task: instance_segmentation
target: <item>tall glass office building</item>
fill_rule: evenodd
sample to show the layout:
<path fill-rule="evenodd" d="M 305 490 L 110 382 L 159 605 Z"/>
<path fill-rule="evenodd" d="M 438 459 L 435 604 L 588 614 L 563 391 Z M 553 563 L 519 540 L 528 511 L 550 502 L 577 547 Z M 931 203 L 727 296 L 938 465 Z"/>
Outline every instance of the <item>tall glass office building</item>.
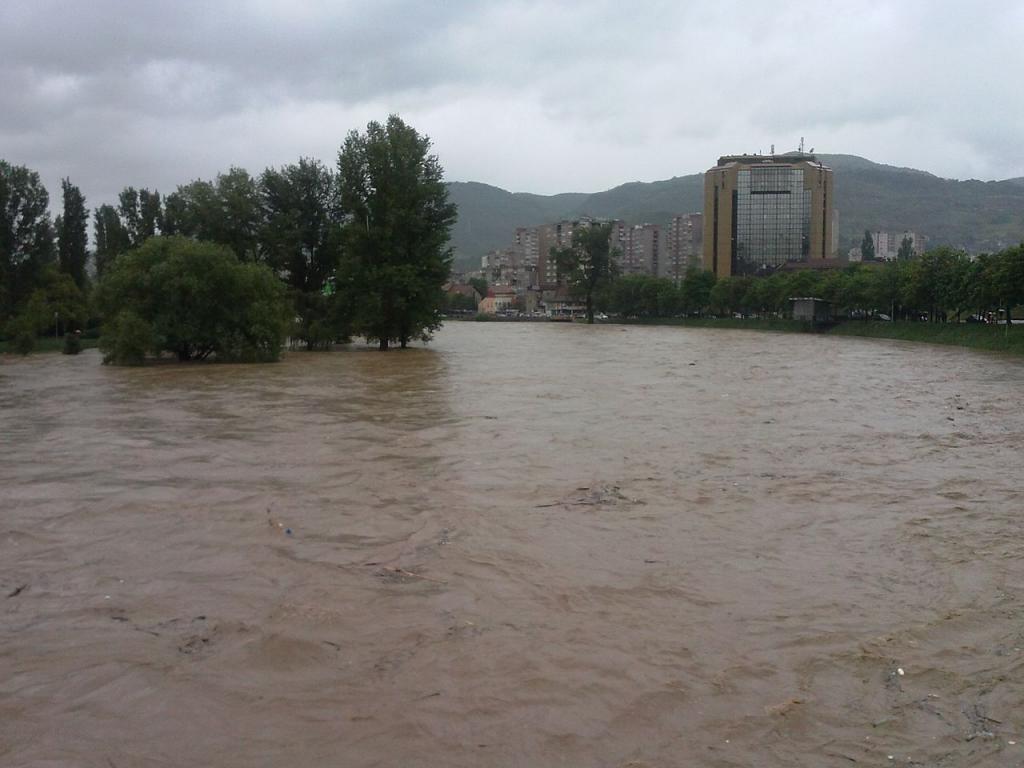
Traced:
<path fill-rule="evenodd" d="M 718 276 L 769 274 L 785 263 L 823 259 L 831 256 L 832 230 L 832 171 L 817 161 L 813 155 L 802 153 L 789 153 L 776 156 L 746 155 L 721 157 L 717 166 L 705 173 L 704 264 Z"/>

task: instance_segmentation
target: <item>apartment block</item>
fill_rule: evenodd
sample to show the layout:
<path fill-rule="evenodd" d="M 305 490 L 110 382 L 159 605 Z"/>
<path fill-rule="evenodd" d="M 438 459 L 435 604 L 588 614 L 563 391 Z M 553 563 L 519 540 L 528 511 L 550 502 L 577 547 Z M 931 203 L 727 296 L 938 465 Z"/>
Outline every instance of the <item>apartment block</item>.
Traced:
<path fill-rule="evenodd" d="M 664 251 L 664 256 L 659 263 L 660 269 L 659 276 L 671 278 L 677 282 L 683 278 L 690 267 L 700 267 L 702 263 L 703 216 L 700 212 L 674 215 L 669 226 Z"/>

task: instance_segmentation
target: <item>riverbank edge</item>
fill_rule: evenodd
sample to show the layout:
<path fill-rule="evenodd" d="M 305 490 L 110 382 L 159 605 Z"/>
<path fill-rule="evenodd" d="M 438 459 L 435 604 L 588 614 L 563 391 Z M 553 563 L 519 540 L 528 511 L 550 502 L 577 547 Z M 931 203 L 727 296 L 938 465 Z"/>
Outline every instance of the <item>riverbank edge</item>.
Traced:
<path fill-rule="evenodd" d="M 36 339 L 36 345 L 30 354 L 55 353 L 63 352 L 64 342 L 63 337 L 58 338 L 50 337 L 40 337 Z M 18 355 L 19 353 L 12 349 L 13 341 L 7 340 L 0 340 L 0 354 Z M 98 346 L 98 339 L 92 339 L 82 338 L 80 342 L 82 350 L 94 348 Z"/>
<path fill-rule="evenodd" d="M 1024 326 L 1015 326 L 957 323 L 896 322 L 852 320 L 817 329 L 802 321 L 777 319 L 691 318 L 666 319 L 618 321 L 630 325 L 650 325 L 800 333 L 814 332 L 829 335 L 884 339 L 936 344 L 1024 355 Z"/>
<path fill-rule="evenodd" d="M 690 318 L 659 318 L 603 321 L 604 326 L 613 324 L 723 329 L 789 333 L 805 333 L 814 332 L 829 335 L 884 339 L 936 344 L 1012 354 L 1024 356 L 1024 326 L 986 325 L 981 324 L 865 321 L 856 320 L 841 322 L 826 328 L 816 329 L 801 321 L 782 319 Z M 32 354 L 61 352 L 63 346 L 63 339 L 41 338 Z M 18 354 L 9 349 L 9 342 L 0 340 L 0 354 Z M 82 339 L 82 350 L 97 346 L 96 339 Z"/>

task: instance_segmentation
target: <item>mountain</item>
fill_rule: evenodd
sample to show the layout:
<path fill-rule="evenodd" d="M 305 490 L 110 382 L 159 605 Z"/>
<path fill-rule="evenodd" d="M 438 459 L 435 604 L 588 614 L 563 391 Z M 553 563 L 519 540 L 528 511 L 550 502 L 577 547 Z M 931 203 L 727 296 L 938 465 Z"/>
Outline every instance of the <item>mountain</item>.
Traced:
<path fill-rule="evenodd" d="M 928 236 L 930 245 L 948 244 L 974 252 L 991 251 L 1024 241 L 1024 177 L 1002 181 L 950 180 L 923 171 L 880 164 L 853 155 L 819 154 L 817 158 L 834 170 L 841 252 L 860 244 L 865 229 L 901 231 L 910 229 Z M 479 265 L 479 257 L 491 250 L 511 244 L 515 228 L 580 217 L 585 215 L 620 219 L 633 223 L 651 222 L 666 225 L 676 213 L 701 211 L 703 203 L 703 173 L 647 183 L 632 182 L 598 193 L 563 193 L 549 196 L 510 192 L 478 182 L 449 182 L 450 197 L 459 206 L 459 218 L 453 232 L 457 268 L 470 268 Z"/>

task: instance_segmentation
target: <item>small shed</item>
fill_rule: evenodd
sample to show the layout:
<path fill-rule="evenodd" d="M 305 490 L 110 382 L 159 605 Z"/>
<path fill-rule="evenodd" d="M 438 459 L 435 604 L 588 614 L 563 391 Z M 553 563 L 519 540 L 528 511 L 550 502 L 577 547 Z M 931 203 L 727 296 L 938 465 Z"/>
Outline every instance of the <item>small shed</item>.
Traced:
<path fill-rule="evenodd" d="M 828 323 L 832 321 L 832 308 L 830 302 L 816 297 L 794 297 L 789 299 L 792 305 L 792 313 L 793 319 L 808 322 L 814 324 Z"/>

